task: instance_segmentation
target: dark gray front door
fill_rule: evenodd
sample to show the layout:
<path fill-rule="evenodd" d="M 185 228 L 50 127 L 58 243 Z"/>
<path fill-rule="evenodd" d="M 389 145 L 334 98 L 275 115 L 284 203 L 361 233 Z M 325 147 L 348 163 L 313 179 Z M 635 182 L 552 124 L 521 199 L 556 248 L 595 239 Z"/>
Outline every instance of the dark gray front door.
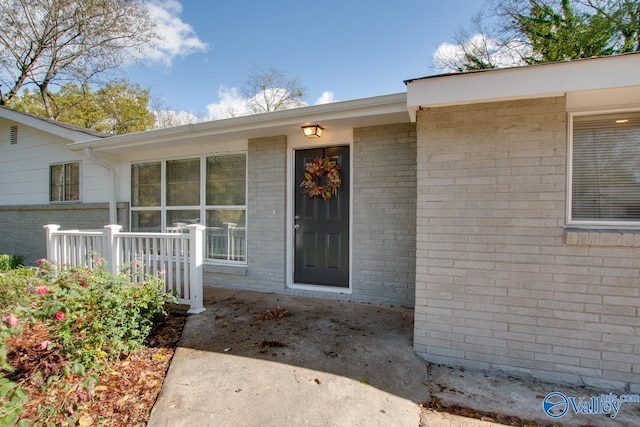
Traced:
<path fill-rule="evenodd" d="M 350 148 L 346 146 L 299 150 L 295 151 L 295 174 L 294 251 L 294 283 L 313 284 L 345 288 L 349 286 L 349 222 Z M 311 162 L 318 157 L 329 157 L 336 160 L 341 167 L 342 184 L 337 195 L 325 201 L 320 197 L 310 198 L 299 185 L 304 181 L 305 164 Z"/>

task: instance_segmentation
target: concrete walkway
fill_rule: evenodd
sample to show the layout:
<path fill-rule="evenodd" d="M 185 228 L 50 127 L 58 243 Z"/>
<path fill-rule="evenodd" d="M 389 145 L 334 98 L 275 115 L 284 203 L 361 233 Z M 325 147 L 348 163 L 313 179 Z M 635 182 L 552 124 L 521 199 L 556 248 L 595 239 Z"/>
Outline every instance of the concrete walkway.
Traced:
<path fill-rule="evenodd" d="M 562 390 L 548 384 L 518 381 L 512 378 L 427 364 L 412 351 L 413 310 L 401 307 L 392 308 L 373 305 L 208 288 L 205 293 L 206 312 L 188 317 L 180 345 L 175 354 L 159 397 L 152 411 L 148 426 L 408 426 L 486 426 L 499 424 L 422 409 L 419 404 L 435 397 L 444 404 L 458 404 L 489 412 L 515 415 L 547 425 L 554 424 L 541 410 L 541 393 Z M 628 419 L 632 411 L 627 411 L 619 420 L 584 418 L 558 420 L 564 425 L 633 425 L 625 422 L 640 421 L 640 416 Z M 567 393 L 579 391 L 562 388 Z"/>

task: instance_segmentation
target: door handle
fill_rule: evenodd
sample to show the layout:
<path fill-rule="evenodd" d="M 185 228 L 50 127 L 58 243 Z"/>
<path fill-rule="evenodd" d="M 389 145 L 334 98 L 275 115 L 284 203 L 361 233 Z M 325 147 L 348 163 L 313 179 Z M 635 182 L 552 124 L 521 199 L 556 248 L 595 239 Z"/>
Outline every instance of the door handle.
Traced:
<path fill-rule="evenodd" d="M 300 225 L 298 224 L 296 224 L 292 227 L 297 230 L 298 229 L 300 228 Z"/>

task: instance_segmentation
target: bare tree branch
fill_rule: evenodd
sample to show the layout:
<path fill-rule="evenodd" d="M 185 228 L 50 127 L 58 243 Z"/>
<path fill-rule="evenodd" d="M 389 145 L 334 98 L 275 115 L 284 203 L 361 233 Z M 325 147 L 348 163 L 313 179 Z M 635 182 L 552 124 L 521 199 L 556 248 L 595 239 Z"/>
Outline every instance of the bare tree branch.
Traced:
<path fill-rule="evenodd" d="M 304 99 L 306 95 L 306 91 L 297 78 L 288 78 L 285 73 L 273 67 L 266 69 L 257 68 L 253 70 L 248 74 L 241 92 L 247 100 L 249 107 L 254 114 L 259 113 L 279 110 L 307 105 Z"/>
<path fill-rule="evenodd" d="M 4 0 L 0 2 L 0 26 L 4 29 L 0 36 L 0 83 L 9 88 L 0 100 L 0 105 L 7 103 L 27 84 L 33 84 L 39 88 L 48 116 L 53 118 L 54 113 L 50 105 L 50 86 L 55 83 L 61 84 L 66 81 L 86 83 L 102 73 L 120 66 L 127 61 L 131 60 L 135 51 L 154 44 L 160 39 L 155 32 L 155 26 L 142 0 Z"/>

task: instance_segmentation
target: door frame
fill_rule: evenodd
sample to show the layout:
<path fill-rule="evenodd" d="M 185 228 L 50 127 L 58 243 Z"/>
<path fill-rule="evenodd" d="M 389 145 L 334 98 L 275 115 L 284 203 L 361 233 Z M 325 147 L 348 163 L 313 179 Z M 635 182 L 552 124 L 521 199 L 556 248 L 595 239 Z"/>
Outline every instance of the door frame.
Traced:
<path fill-rule="evenodd" d="M 345 141 L 341 138 L 342 142 L 310 143 L 308 139 L 289 141 L 288 137 L 287 150 L 287 175 L 286 220 L 286 287 L 292 289 L 304 290 L 342 294 L 352 294 L 353 236 L 353 144 L 351 139 Z M 294 201 L 296 189 L 294 186 L 295 160 L 295 151 L 300 150 L 318 148 L 331 147 L 333 146 L 344 146 L 349 148 L 350 156 L 349 166 L 350 170 L 349 190 L 350 188 L 349 209 L 349 274 L 348 287 L 344 288 L 342 287 L 338 288 L 324 285 L 304 284 L 300 284 L 294 283 L 293 279 L 294 257 L 295 253 L 293 225 L 294 226 L 295 205 Z"/>

